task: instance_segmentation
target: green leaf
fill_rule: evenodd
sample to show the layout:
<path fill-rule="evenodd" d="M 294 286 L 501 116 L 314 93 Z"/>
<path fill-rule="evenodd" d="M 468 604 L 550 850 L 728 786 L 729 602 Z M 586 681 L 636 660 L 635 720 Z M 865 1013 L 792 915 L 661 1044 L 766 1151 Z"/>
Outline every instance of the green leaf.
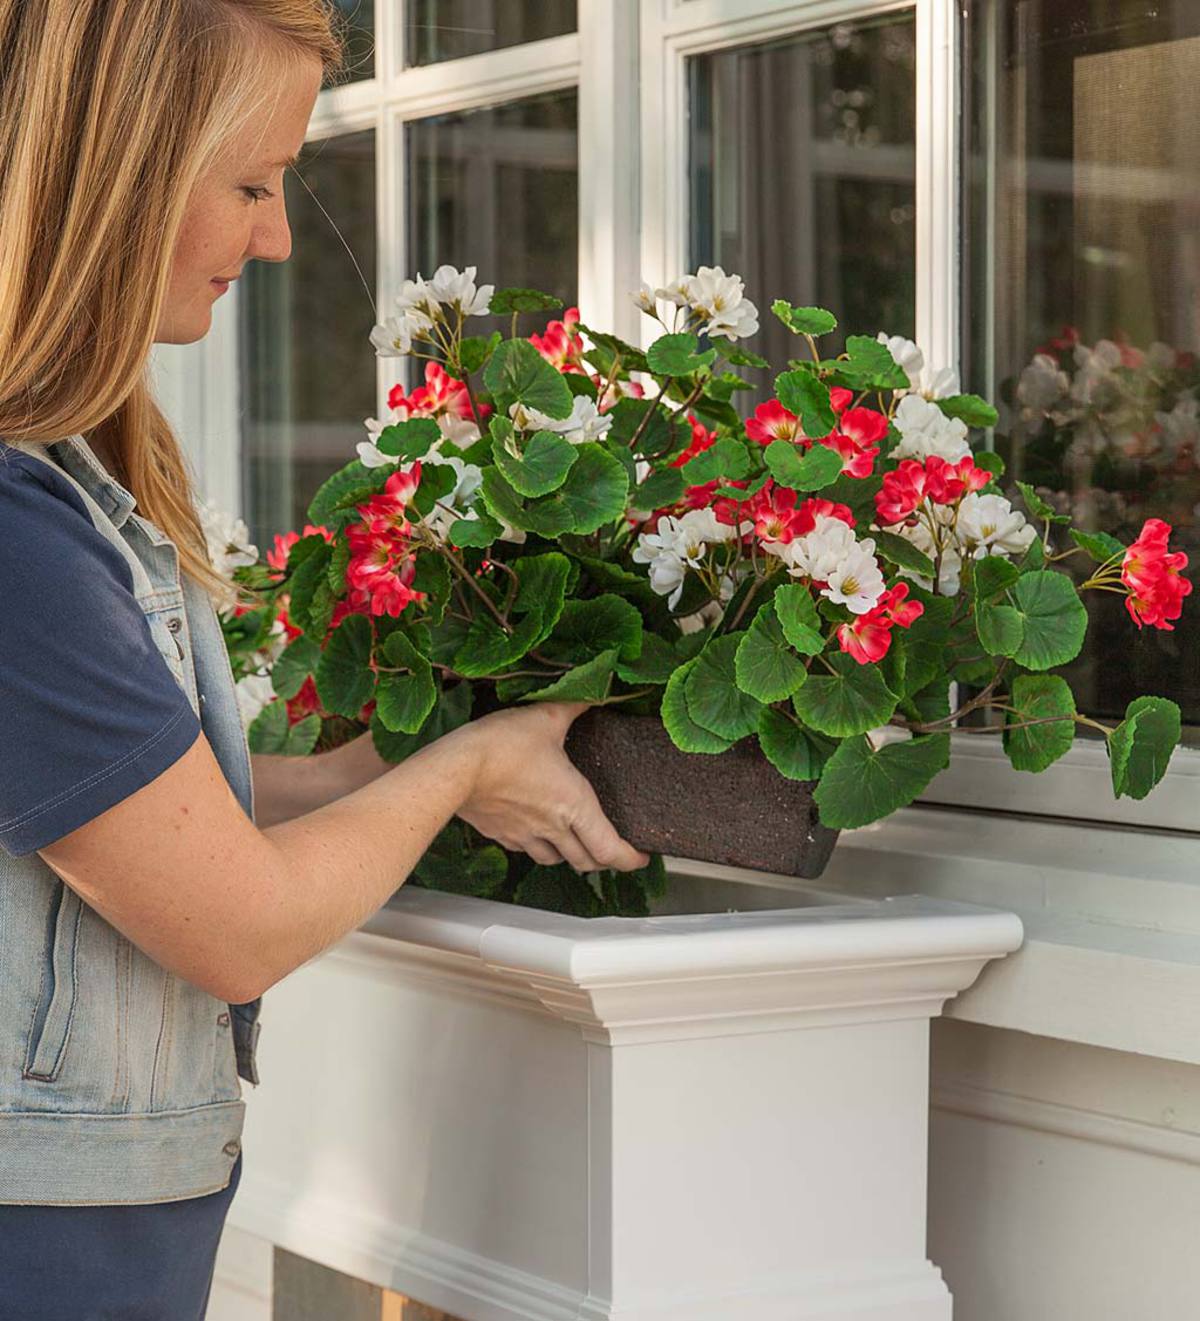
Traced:
<path fill-rule="evenodd" d="M 385 659 L 389 665 L 408 670 L 407 674 L 380 674 L 376 696 L 376 707 L 383 727 L 392 732 L 415 734 L 420 730 L 437 702 L 437 692 L 429 662 L 404 632 L 393 632 L 382 648 Z"/>
<path fill-rule="evenodd" d="M 451 543 L 460 548 L 468 547 L 485 549 L 491 545 L 503 530 L 502 525 L 487 514 L 477 514 L 474 519 L 459 518 L 450 526 L 448 536 Z"/>
<path fill-rule="evenodd" d="M 745 445 L 734 439 L 722 436 L 717 439 L 712 446 L 693 457 L 680 469 L 686 486 L 700 485 L 719 478 L 739 479 L 750 472 L 750 461 Z"/>
<path fill-rule="evenodd" d="M 698 657 L 686 680 L 685 693 L 688 711 L 692 719 L 705 729 L 723 739 L 734 741 L 757 730 L 761 703 L 738 687 L 736 668 L 736 655 L 744 633 L 719 636 L 710 641 Z"/>
<path fill-rule="evenodd" d="M 633 490 L 631 501 L 634 508 L 648 512 L 674 505 L 683 497 L 685 483 L 682 471 L 672 467 L 651 474 Z"/>
<path fill-rule="evenodd" d="M 1014 657 L 1021 648 L 1025 635 L 1024 620 L 1019 611 L 1009 605 L 993 605 L 981 604 L 976 606 L 976 629 L 981 644 L 990 657 Z"/>
<path fill-rule="evenodd" d="M 561 488 L 528 508 L 527 515 L 538 521 L 544 515 L 550 523 L 562 523 L 562 530 L 581 535 L 588 535 L 621 518 L 627 508 L 629 481 L 625 468 L 596 442 L 586 442 L 574 446 L 578 456 Z M 529 530 L 539 532 L 539 526 L 529 526 Z"/>
<path fill-rule="evenodd" d="M 341 596 L 344 592 L 346 585 L 345 577 L 350 559 L 350 547 L 348 541 L 343 538 L 334 543 L 332 553 L 327 567 L 326 581 L 331 591 L 336 596 Z"/>
<path fill-rule="evenodd" d="M 414 418 L 390 425 L 382 431 L 376 443 L 378 449 L 383 453 L 407 462 L 423 457 L 441 438 L 441 432 L 436 421 L 430 418 Z"/>
<path fill-rule="evenodd" d="M 603 703 L 610 694 L 617 656 L 616 648 L 605 651 L 568 671 L 548 686 L 524 695 L 522 700 L 531 701 L 591 702 Z"/>
<path fill-rule="evenodd" d="M 836 451 L 820 444 L 815 445 L 800 458 L 794 443 L 777 438 L 765 448 L 764 458 L 774 478 L 779 484 L 801 492 L 819 491 L 831 485 L 841 474 L 843 459 Z"/>
<path fill-rule="evenodd" d="M 971 587 L 973 595 L 977 601 L 991 601 L 1002 592 L 1006 592 L 1020 579 L 1020 569 L 1005 557 L 989 555 L 975 561 L 971 561 Z"/>
<path fill-rule="evenodd" d="M 1014 768 L 1021 771 L 1042 772 L 1072 748 L 1075 731 L 1075 702 L 1069 686 L 1062 677 L 1049 675 L 1021 675 L 1013 681 L 1010 703 L 1018 712 L 1006 715 L 1006 728 L 1003 734 L 1003 746 Z M 1032 724 L 1025 728 L 1014 728 L 1010 726 L 1041 720 L 1051 720 L 1045 724 Z"/>
<path fill-rule="evenodd" d="M 498 436 L 493 439 L 492 450 L 494 461 L 508 482 L 520 495 L 528 497 L 543 496 L 561 487 L 571 467 L 578 457 L 576 447 L 561 436 L 549 431 L 537 431 L 525 446 L 523 454 L 514 455 Z"/>
<path fill-rule="evenodd" d="M 973 453 L 972 458 L 975 466 L 989 472 L 995 479 L 1003 476 L 1005 469 L 1005 462 L 998 453 L 992 450 L 978 450 Z"/>
<path fill-rule="evenodd" d="M 1040 520 L 1046 520 L 1054 524 L 1069 524 L 1069 516 L 1060 514 L 1040 496 L 1036 492 L 1032 485 L 1018 480 L 1016 484 L 1020 491 L 1026 505 L 1033 517 Z"/>
<path fill-rule="evenodd" d="M 770 703 L 784 700 L 792 695 L 807 679 L 807 670 L 790 647 L 776 616 L 773 603 L 769 601 L 759 609 L 749 629 L 740 640 L 735 657 L 735 676 L 738 687 L 759 702 Z"/>
<path fill-rule="evenodd" d="M 454 655 L 452 668 L 465 677 L 482 677 L 505 670 L 548 636 L 557 622 L 562 611 L 571 566 L 565 555 L 552 552 L 539 556 L 525 556 L 514 561 L 513 567 L 521 582 L 511 612 L 516 621 L 507 633 L 490 613 L 480 613 L 472 622 L 465 638 Z"/>
<path fill-rule="evenodd" d="M 541 650 L 551 659 L 576 663 L 588 660 L 610 649 L 617 650 L 621 661 L 634 661 L 640 653 L 643 640 L 642 613 L 631 603 L 610 592 L 584 600 L 573 600 L 566 602 L 555 628 Z"/>
<path fill-rule="evenodd" d="M 638 447 L 641 454 L 652 457 L 667 453 L 674 445 L 674 428 L 660 407 L 656 407 L 654 401 L 646 399 L 622 398 L 605 414 L 612 417 L 613 423 L 608 435 L 609 442 L 615 445 L 628 446 L 648 413 L 652 414 L 642 430 Z"/>
<path fill-rule="evenodd" d="M 649 683 L 657 685 L 667 683 L 679 664 L 679 658 L 670 644 L 656 634 L 645 631 L 642 636 L 642 650 L 637 659 L 630 661 L 618 661 L 616 669 L 618 677 L 630 684 L 640 685 Z"/>
<path fill-rule="evenodd" d="M 316 672 L 315 683 L 322 704 L 327 711 L 353 719 L 357 718 L 363 706 L 373 695 L 375 688 L 375 676 L 369 667 L 373 638 L 371 623 L 364 615 L 353 614 L 346 617 L 334 632 L 325 648 Z"/>
<path fill-rule="evenodd" d="M 932 560 L 909 541 L 894 533 L 873 530 L 870 534 L 880 555 L 898 567 L 917 574 L 924 578 L 932 580 L 935 568 Z"/>
<path fill-rule="evenodd" d="M 513 399 L 554 419 L 566 419 L 572 412 L 572 396 L 560 373 L 538 353 L 537 349 L 526 340 L 507 340 L 498 346 L 487 365 L 484 374 L 485 385 L 493 396 Z"/>
<path fill-rule="evenodd" d="M 1087 628 L 1087 612 L 1072 582 L 1061 572 L 1044 570 L 1023 574 L 1011 592 L 1015 605 L 1022 618 L 1024 633 L 1021 645 L 1013 655 L 1015 660 L 1027 669 L 1041 671 L 1068 663 L 1080 653 Z"/>
<path fill-rule="evenodd" d="M 465 723 L 470 718 L 472 703 L 472 685 L 468 682 L 462 682 L 441 692 L 431 713 L 416 734 L 395 733 L 383 725 L 377 708 L 372 714 L 370 729 L 375 749 L 384 760 L 398 764 L 416 751 Z"/>
<path fill-rule="evenodd" d="M 829 386 L 805 371 L 795 370 L 780 374 L 775 381 L 776 395 L 782 405 L 800 419 L 805 434 L 813 440 L 829 435 L 835 429 L 836 421 L 832 406 Z"/>
<path fill-rule="evenodd" d="M 352 489 L 372 482 L 373 470 L 367 468 L 356 458 L 333 474 L 320 486 L 307 509 L 307 520 L 315 525 L 331 523 L 334 506 L 341 497 Z"/>
<path fill-rule="evenodd" d="M 431 512 L 438 501 L 446 498 L 454 488 L 457 479 L 453 468 L 445 464 L 427 464 L 423 468 L 419 485 L 412 501 L 412 506 L 420 515 L 425 516 Z"/>
<path fill-rule="evenodd" d="M 985 400 L 975 394 L 961 394 L 934 401 L 947 418 L 962 420 L 968 427 L 984 429 L 994 427 L 998 420 L 997 410 Z"/>
<path fill-rule="evenodd" d="M 661 710 L 663 723 L 674 744 L 686 753 L 717 754 L 729 750 L 734 740 L 720 737 L 695 722 L 689 712 L 685 691 L 685 686 L 699 661 L 698 656 L 680 666 L 670 677 L 663 696 Z"/>
<path fill-rule="evenodd" d="M 770 364 L 768 360 L 742 347 L 729 347 L 723 341 L 719 354 L 732 365 L 762 369 L 768 368 Z"/>
<path fill-rule="evenodd" d="M 776 591 L 773 602 L 777 618 L 788 643 L 803 655 L 818 655 L 824 650 L 825 640 L 822 630 L 822 622 L 818 614 L 809 589 L 798 584 L 785 584 Z"/>
<path fill-rule="evenodd" d="M 561 864 L 553 867 L 537 865 L 531 868 L 517 885 L 513 897 L 514 904 L 582 917 L 596 917 L 602 911 L 600 898 L 585 877 L 566 865 Z"/>
<path fill-rule="evenodd" d="M 522 287 L 505 287 L 494 292 L 489 305 L 489 313 L 496 315 L 510 315 L 514 313 L 526 313 L 557 310 L 564 307 L 562 300 L 544 292 Z"/>
<path fill-rule="evenodd" d="M 761 713 L 758 733 L 760 745 L 764 754 L 780 773 L 787 778 L 800 781 L 815 781 L 819 779 L 825 764 L 836 745 L 805 729 L 787 713 L 773 707 L 765 707 Z"/>
<path fill-rule="evenodd" d="M 315 672 L 321 656 L 321 647 L 308 637 L 302 636 L 293 640 L 280 655 L 271 670 L 272 687 L 277 695 L 285 699 L 292 699 L 298 694 L 306 679 Z"/>
<path fill-rule="evenodd" d="M 832 314 L 822 308 L 794 306 L 783 300 L 774 300 L 771 310 L 778 319 L 794 333 L 818 336 L 833 331 L 837 326 L 837 320 Z"/>
<path fill-rule="evenodd" d="M 415 878 L 421 886 L 441 891 L 476 896 L 485 896 L 497 890 L 508 879 L 508 859 L 499 845 L 487 843 L 461 821 L 451 821 L 435 838 L 432 844 L 414 868 Z"/>
<path fill-rule="evenodd" d="M 644 371 L 649 370 L 644 353 L 639 349 L 616 336 L 595 330 L 579 322 L 578 329 L 595 347 L 603 351 L 606 359 L 601 368 L 604 375 L 609 373 L 613 359 L 619 357 L 625 372 Z"/>
<path fill-rule="evenodd" d="M 913 802 L 948 763 L 950 744 L 949 735 L 941 734 L 888 743 L 873 750 L 864 736 L 849 738 L 838 747 L 826 765 L 815 795 L 821 821 L 830 829 L 854 829 L 880 819 Z"/>
<path fill-rule="evenodd" d="M 1133 700 L 1127 708 L 1125 718 L 1107 738 L 1114 794 L 1143 800 L 1166 773 L 1173 750 L 1179 744 L 1181 733 L 1181 714 L 1178 705 L 1166 699 L 1148 696 Z"/>
<path fill-rule="evenodd" d="M 1128 547 L 1112 536 L 1103 532 L 1087 532 L 1071 528 L 1070 533 L 1072 540 L 1094 560 L 1101 563 L 1123 556 Z"/>
<path fill-rule="evenodd" d="M 849 336 L 846 342 L 847 358 L 831 364 L 848 384 L 857 390 L 872 389 L 904 389 L 909 387 L 909 381 L 906 371 L 896 363 L 886 345 L 868 336 Z"/>
<path fill-rule="evenodd" d="M 320 607 L 324 603 L 317 600 L 320 589 L 325 588 L 325 596 L 329 596 L 326 573 L 331 556 L 330 546 L 326 543 L 316 549 L 303 560 L 290 581 L 288 611 L 291 622 L 311 637 L 314 642 L 323 642 L 328 625 L 328 614 Z"/>
<path fill-rule="evenodd" d="M 502 341 L 501 331 L 494 331 L 490 337 L 468 337 L 461 340 L 458 349 L 458 361 L 456 365 L 460 377 L 468 376 L 482 368 Z"/>
<path fill-rule="evenodd" d="M 267 704 L 251 723 L 247 732 L 247 741 L 251 753 L 291 756 L 308 756 L 312 751 L 321 732 L 321 718 L 316 712 L 289 726 L 286 700 L 276 700 Z"/>
<path fill-rule="evenodd" d="M 657 375 L 673 377 L 690 376 L 713 362 L 716 356 L 714 348 L 699 354 L 697 337 L 689 333 L 673 333 L 661 336 L 646 350 L 646 357 L 650 370 Z"/>
<path fill-rule="evenodd" d="M 888 687 L 876 665 L 859 665 L 850 655 L 835 653 L 826 658 L 835 673 L 828 674 L 812 673 L 792 699 L 796 712 L 806 724 L 818 732 L 840 738 L 862 733 L 885 724 L 894 712 L 898 698 Z"/>

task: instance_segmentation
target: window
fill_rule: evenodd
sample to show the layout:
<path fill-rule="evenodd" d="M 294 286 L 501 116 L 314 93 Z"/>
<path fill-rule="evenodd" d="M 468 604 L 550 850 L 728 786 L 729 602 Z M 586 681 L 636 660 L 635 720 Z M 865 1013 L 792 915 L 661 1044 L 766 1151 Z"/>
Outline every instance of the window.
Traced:
<path fill-rule="evenodd" d="M 376 372 L 368 337 L 375 320 L 371 299 L 375 285 L 375 134 L 368 131 L 308 143 L 284 183 L 294 251 L 286 263 L 249 262 L 242 281 L 240 333 L 244 515 L 257 544 L 269 546 L 275 533 L 303 526 L 307 506 L 323 479 L 355 456 L 355 444 L 364 437 L 363 420 L 376 409 Z M 339 236 L 339 232 L 362 268 L 365 289 Z"/>
<path fill-rule="evenodd" d="M 714 263 L 741 274 L 763 313 L 774 298 L 830 308 L 850 333 L 915 334 L 915 22 L 911 11 L 858 22 L 842 22 L 777 41 L 694 56 L 688 62 L 689 109 L 690 267 Z M 789 331 L 767 314 L 753 349 L 778 364 L 796 351 Z M 827 341 L 831 349 L 840 350 L 845 331 Z"/>
<path fill-rule="evenodd" d="M 1020 0 L 973 6 L 967 34 L 969 118 L 965 127 L 966 361 L 971 382 L 1002 406 L 996 442 L 1013 475 L 1032 483 L 1077 525 L 1132 541 L 1146 517 L 1161 517 L 1176 526 L 1178 545 L 1200 564 L 1200 11 L 1192 0 Z M 1131 699 L 1149 691 L 1172 696 L 1191 725 L 1200 724 L 1200 611 L 1186 611 L 1174 632 L 1132 628 L 1120 598 L 1087 594 L 1092 620 L 1087 650 L 1069 671 L 1082 705 L 1094 715 L 1119 719 Z"/>
<path fill-rule="evenodd" d="M 352 81 L 371 79 L 375 76 L 374 0 L 335 0 L 336 8 L 343 19 L 346 49 L 347 77 Z"/>
<path fill-rule="evenodd" d="M 406 0 L 405 47 L 407 64 L 422 65 L 472 55 L 573 32 L 577 24 L 576 0 L 478 0 Z"/>

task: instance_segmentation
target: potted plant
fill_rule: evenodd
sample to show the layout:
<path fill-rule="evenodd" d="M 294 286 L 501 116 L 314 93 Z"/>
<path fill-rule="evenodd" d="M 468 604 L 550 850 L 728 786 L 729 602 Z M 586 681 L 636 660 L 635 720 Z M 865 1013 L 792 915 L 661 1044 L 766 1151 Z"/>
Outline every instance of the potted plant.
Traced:
<path fill-rule="evenodd" d="M 822 353 L 819 341 L 838 328 L 830 312 L 776 300 L 771 311 L 794 333 L 797 353 L 774 378 L 773 399 L 742 411 L 733 402 L 769 364 L 739 344 L 759 327 L 740 278 L 710 267 L 634 297 L 655 328 L 645 350 L 581 323 L 575 308 L 526 337 L 520 318 L 562 307 L 536 290 L 477 288 L 474 267 L 404 282 L 393 315 L 371 333 L 377 354 L 424 361 L 423 385 L 391 390 L 388 418 L 367 420 L 369 437 L 315 495 L 304 532 L 279 538 L 266 560 L 233 568 L 240 599 L 225 613 L 226 636 L 242 692 L 258 710 L 248 728 L 253 750 L 304 755 L 368 730 L 382 756 L 395 762 L 474 715 L 514 702 L 568 700 L 595 703 L 569 744 L 620 830 L 649 849 L 806 875 L 820 874 L 838 829 L 860 827 L 912 802 L 948 761 L 952 728 L 1000 737 L 1015 769 L 1038 773 L 1066 753 L 1080 725 L 1106 738 L 1115 794 L 1142 798 L 1162 776 L 1181 732 L 1179 707 L 1160 697 L 1138 697 L 1111 727 L 1080 713 L 1061 668 L 1078 656 L 1089 623 L 1081 592 L 1120 593 L 1134 625 L 1169 630 L 1191 588 L 1165 522 L 1150 518 L 1129 546 L 1104 533 L 1077 530 L 1026 482 L 1008 489 L 998 455 L 970 447 L 969 430 L 994 425 L 996 411 L 945 371 L 930 375 L 909 340 L 849 335 L 841 353 Z M 660 859 L 642 875 L 585 877 L 511 857 L 454 821 L 416 869 L 421 884 L 584 915 L 641 914 L 663 884 Z M 509 334 L 468 335 L 468 321 L 484 313 L 505 315 Z"/>

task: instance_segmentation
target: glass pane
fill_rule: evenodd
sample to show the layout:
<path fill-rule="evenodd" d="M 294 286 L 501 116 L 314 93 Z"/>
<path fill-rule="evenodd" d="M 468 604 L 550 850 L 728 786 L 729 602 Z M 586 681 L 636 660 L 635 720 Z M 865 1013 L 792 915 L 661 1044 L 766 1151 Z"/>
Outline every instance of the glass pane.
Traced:
<path fill-rule="evenodd" d="M 375 76 L 374 0 L 334 0 L 337 10 L 344 20 L 342 30 L 346 45 L 347 72 L 343 81 L 356 81 L 370 79 Z"/>
<path fill-rule="evenodd" d="M 405 53 L 407 65 L 422 65 L 472 55 L 573 32 L 577 29 L 577 0 L 475 0 L 406 0 Z"/>
<path fill-rule="evenodd" d="M 295 169 L 319 200 L 353 252 L 372 295 L 368 295 L 341 240 L 301 182 L 288 173 L 285 188 L 294 249 L 287 263 L 250 262 L 240 284 L 243 480 L 245 516 L 257 545 L 270 547 L 274 533 L 302 527 L 308 503 L 324 478 L 355 457 L 355 445 L 364 437 L 363 420 L 377 411 L 376 359 L 368 338 L 375 321 L 371 300 L 376 283 L 374 132 L 368 131 L 307 144 Z"/>
<path fill-rule="evenodd" d="M 762 331 L 748 346 L 779 364 L 796 353 L 795 339 L 768 311 L 774 298 L 828 307 L 850 333 L 875 334 L 879 329 L 912 338 L 915 318 L 915 25 L 911 10 L 880 19 L 838 24 L 776 42 L 703 55 L 689 60 L 690 124 L 690 268 L 714 263 L 745 278 L 748 296 L 759 306 Z M 679 272 L 645 272 L 652 284 L 674 278 Z M 835 335 L 821 345 L 841 348 Z"/>
<path fill-rule="evenodd" d="M 412 121 L 406 130 L 409 267 L 429 277 L 440 264 L 478 267 L 478 283 L 539 289 L 572 304 L 576 298 L 578 261 L 578 184 L 577 93 L 572 89 L 478 110 Z M 471 322 L 474 335 L 508 327 L 507 319 L 482 317 Z"/>
<path fill-rule="evenodd" d="M 972 11 L 968 137 L 967 362 L 972 386 L 1003 402 L 996 442 L 1015 477 L 1034 483 L 1079 526 L 1133 541 L 1146 517 L 1161 517 L 1177 527 L 1175 542 L 1195 560 L 1200 549 L 1200 367 L 1200 24 L 1200 5 L 1183 0 L 1000 0 Z M 1200 723 L 1200 610 L 1186 611 L 1173 633 L 1132 626 L 1120 597 L 1087 593 L 1093 621 L 1086 652 L 1069 672 L 1081 704 L 1098 717 L 1118 717 L 1137 695 L 1160 692 L 1179 701 L 1189 722 Z"/>

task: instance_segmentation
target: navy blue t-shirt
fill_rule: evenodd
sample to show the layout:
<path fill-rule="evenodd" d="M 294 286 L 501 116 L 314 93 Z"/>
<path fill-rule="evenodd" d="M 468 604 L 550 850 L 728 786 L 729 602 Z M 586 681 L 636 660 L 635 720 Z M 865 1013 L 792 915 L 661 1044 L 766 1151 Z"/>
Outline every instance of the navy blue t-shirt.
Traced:
<path fill-rule="evenodd" d="M 156 645 L 134 592 L 130 568 L 118 550 L 96 529 L 76 489 L 49 465 L 0 442 L 0 849 L 21 857 L 79 828 L 153 780 L 189 749 L 200 731 L 199 720 Z"/>

